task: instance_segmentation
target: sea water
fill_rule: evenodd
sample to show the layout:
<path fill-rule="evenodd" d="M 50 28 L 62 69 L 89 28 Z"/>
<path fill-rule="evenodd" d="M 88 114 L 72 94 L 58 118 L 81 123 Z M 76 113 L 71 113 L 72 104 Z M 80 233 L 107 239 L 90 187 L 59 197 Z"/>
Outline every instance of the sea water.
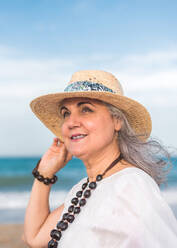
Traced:
<path fill-rule="evenodd" d="M 22 223 L 24 220 L 25 209 L 27 205 L 29 198 L 32 185 L 34 179 L 31 173 L 36 164 L 39 159 L 38 157 L 21 157 L 17 158 L 0 158 L 0 223 Z M 57 183 L 53 185 L 50 197 L 50 202 L 51 210 L 63 203 L 64 200 L 67 193 L 72 187 L 72 186 L 78 182 L 83 178 L 87 176 L 85 167 L 80 159 L 73 158 L 68 164 L 57 173 L 58 179 Z M 177 158 L 172 159 L 173 163 L 173 167 L 171 171 L 168 176 L 168 184 L 166 187 L 162 185 L 161 190 L 164 197 L 170 206 L 177 219 Z"/>

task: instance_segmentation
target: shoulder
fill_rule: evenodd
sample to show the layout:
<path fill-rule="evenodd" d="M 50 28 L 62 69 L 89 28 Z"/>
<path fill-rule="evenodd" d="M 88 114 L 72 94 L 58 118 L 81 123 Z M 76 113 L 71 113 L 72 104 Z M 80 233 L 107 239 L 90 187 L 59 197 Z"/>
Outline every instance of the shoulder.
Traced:
<path fill-rule="evenodd" d="M 155 191 L 160 193 L 160 191 L 159 187 L 153 178 L 147 173 L 141 169 L 136 167 L 127 167 L 116 173 L 107 178 L 107 180 L 111 187 L 113 187 L 117 192 L 122 190 L 123 188 L 128 187 L 131 189 L 129 190 L 134 190 L 136 189 L 142 191 L 146 189 L 149 191 Z M 106 179 L 105 182 L 106 184 Z"/>
<path fill-rule="evenodd" d="M 116 204 L 116 208 L 123 209 L 127 212 L 140 217 L 143 222 L 148 222 L 153 219 L 159 220 L 165 219 L 169 219 L 173 223 L 175 219 L 170 207 L 164 198 L 161 191 L 159 187 L 152 177 L 142 170 L 137 168 L 126 169 L 121 171 L 122 172 L 111 179 L 110 185 L 112 184 L 113 197 Z"/>
<path fill-rule="evenodd" d="M 158 186 L 151 176 L 142 170 L 137 168 L 126 168 L 114 174 L 102 182 L 99 187 L 100 194 L 107 194 L 106 201 L 107 201 L 106 205 L 108 208 L 112 208 L 113 212 L 120 217 L 120 213 L 122 217 L 130 218 L 133 220 L 140 220 L 144 223 L 149 222 L 152 215 L 156 220 L 164 217 L 165 216 L 172 216 L 171 210 L 167 203 L 163 197 L 161 192 Z"/>
<path fill-rule="evenodd" d="M 158 186 L 152 177 L 142 170 L 135 167 L 130 168 L 126 168 L 122 170 L 103 180 L 102 185 L 103 186 L 102 191 L 107 192 L 112 192 L 109 197 L 112 198 L 112 202 L 113 202 L 118 206 L 119 204 L 120 208 L 127 208 L 129 205 L 129 208 L 134 209 L 140 214 L 146 211 L 148 212 L 149 208 L 155 207 L 159 206 L 163 200 L 160 190 Z"/>
<path fill-rule="evenodd" d="M 158 201 L 161 197 L 161 192 L 159 187 L 153 178 L 147 173 L 141 169 L 134 167 L 130 167 L 132 168 L 127 168 L 121 171 L 121 172 L 118 178 L 115 177 L 113 182 L 114 186 L 114 190 L 117 195 L 122 194 L 127 194 L 130 198 L 130 200 L 135 200 L 139 203 L 141 200 L 141 205 L 149 203 L 153 201 Z"/>

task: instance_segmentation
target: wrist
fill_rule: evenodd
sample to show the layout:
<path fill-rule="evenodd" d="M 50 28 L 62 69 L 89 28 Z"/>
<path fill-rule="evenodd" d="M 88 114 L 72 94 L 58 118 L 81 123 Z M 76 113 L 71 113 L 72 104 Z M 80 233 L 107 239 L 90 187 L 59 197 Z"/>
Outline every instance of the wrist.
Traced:
<path fill-rule="evenodd" d="M 50 178 L 54 176 L 57 171 L 54 171 L 52 168 L 52 166 L 50 166 L 49 162 L 44 161 L 41 159 L 40 159 L 37 164 L 36 167 L 40 174 L 41 174 L 45 177 L 49 177 Z"/>
<path fill-rule="evenodd" d="M 41 159 L 40 159 L 37 164 L 35 168 L 33 169 L 32 173 L 35 178 L 39 181 L 44 183 L 46 185 L 54 184 L 57 180 L 58 179 L 56 175 L 49 173 L 44 172 L 46 171 L 41 172 L 43 171 L 39 170 L 38 169 Z"/>
<path fill-rule="evenodd" d="M 39 174 L 43 175 L 43 177 L 53 178 L 52 177 L 56 174 L 53 173 L 40 168 L 36 170 L 40 173 Z"/>

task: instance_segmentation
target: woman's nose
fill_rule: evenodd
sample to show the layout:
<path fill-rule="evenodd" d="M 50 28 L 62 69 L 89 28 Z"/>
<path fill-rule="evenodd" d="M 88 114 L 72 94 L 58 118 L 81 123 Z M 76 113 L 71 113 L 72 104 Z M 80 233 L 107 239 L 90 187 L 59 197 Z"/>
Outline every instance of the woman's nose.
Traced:
<path fill-rule="evenodd" d="M 76 127 L 80 127 L 80 119 L 78 115 L 74 114 L 70 114 L 70 115 L 67 120 L 67 125 L 69 129 L 75 128 Z"/>

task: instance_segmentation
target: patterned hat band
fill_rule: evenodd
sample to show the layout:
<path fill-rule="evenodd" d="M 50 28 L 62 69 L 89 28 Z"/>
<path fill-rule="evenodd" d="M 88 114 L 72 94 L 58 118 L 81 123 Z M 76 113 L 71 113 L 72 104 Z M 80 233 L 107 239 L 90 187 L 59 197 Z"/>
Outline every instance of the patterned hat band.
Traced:
<path fill-rule="evenodd" d="M 79 81 L 75 82 L 67 86 L 64 91 L 67 92 L 71 92 L 88 91 L 101 91 L 115 93 L 117 93 L 113 91 L 113 90 L 107 87 L 102 84 L 92 82 L 88 81 Z"/>

